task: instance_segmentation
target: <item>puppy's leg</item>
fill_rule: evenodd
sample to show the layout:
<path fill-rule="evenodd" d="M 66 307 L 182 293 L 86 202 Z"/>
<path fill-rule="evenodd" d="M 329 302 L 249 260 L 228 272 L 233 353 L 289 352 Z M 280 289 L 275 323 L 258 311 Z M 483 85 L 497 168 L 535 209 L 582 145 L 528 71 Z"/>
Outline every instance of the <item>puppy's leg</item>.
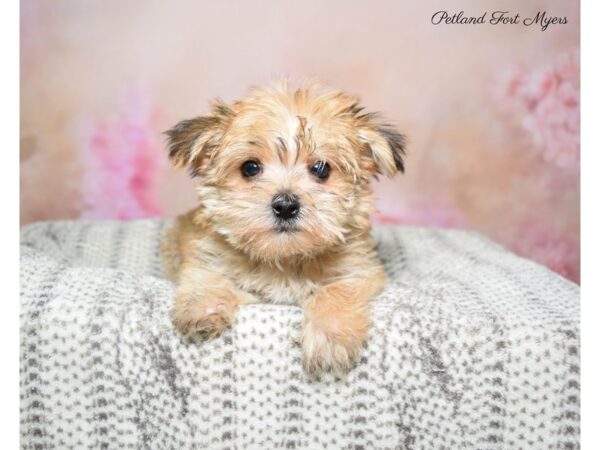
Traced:
<path fill-rule="evenodd" d="M 308 372 L 325 372 L 344 373 L 351 369 L 356 362 L 367 336 L 370 325 L 370 300 L 382 290 L 385 278 L 383 270 L 378 270 L 373 277 L 354 277 L 323 286 L 316 293 L 305 305 L 305 317 L 301 340 L 303 353 L 304 365 Z"/>
<path fill-rule="evenodd" d="M 165 275 L 177 285 L 175 304 L 171 311 L 171 315 L 174 325 L 185 334 L 200 333 L 207 337 L 217 336 L 233 324 L 238 305 L 255 301 L 251 295 L 240 291 L 223 273 L 216 270 L 212 261 L 203 259 L 204 250 L 211 247 L 209 235 L 201 223 L 195 220 L 197 210 L 193 210 L 179 217 L 166 232 L 161 244 L 161 251 Z"/>
<path fill-rule="evenodd" d="M 200 333 L 203 337 L 210 338 L 218 336 L 225 330 L 233 325 L 237 308 L 241 304 L 255 302 L 252 296 L 237 289 L 231 281 L 222 275 L 208 271 L 195 268 L 182 268 L 179 275 L 175 304 L 171 311 L 171 315 L 174 325 L 184 334 Z"/>

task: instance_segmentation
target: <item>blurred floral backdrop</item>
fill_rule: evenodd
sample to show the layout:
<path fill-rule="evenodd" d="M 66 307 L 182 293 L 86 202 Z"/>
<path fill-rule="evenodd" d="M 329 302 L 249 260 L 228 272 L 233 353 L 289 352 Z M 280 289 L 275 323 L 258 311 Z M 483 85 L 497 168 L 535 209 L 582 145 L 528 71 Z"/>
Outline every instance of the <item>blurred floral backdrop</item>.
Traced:
<path fill-rule="evenodd" d="M 380 180 L 376 185 L 379 212 L 373 219 L 378 223 L 470 228 L 483 233 L 515 252 L 539 262 L 574 281 L 579 281 L 579 3 L 575 1 L 417 1 L 377 0 L 367 3 L 341 0 L 295 2 L 268 0 L 214 2 L 210 1 L 76 0 L 21 0 L 21 224 L 42 220 L 89 218 L 127 219 L 177 215 L 193 205 L 196 197 L 190 179 L 167 164 L 163 131 L 179 120 L 206 112 L 208 100 L 219 96 L 230 102 L 242 96 L 249 86 L 287 77 L 297 81 L 311 76 L 361 97 L 368 108 L 384 112 L 410 139 L 406 174 L 393 180 Z M 568 24 L 541 27 L 513 25 L 432 25 L 430 16 L 441 9 L 473 16 L 497 9 L 532 17 L 539 11 L 568 19 Z"/>

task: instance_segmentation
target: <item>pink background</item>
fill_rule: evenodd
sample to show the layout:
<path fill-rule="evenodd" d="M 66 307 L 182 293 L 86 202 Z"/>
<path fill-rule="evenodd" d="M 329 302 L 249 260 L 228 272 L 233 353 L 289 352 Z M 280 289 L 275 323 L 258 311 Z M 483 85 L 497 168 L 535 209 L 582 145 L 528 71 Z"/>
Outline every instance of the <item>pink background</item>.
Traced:
<path fill-rule="evenodd" d="M 373 219 L 380 223 L 472 228 L 484 233 L 515 252 L 538 261 L 573 280 L 579 281 L 579 5 L 577 1 L 416 1 L 380 0 L 365 2 L 343 0 L 315 1 L 141 1 L 21 0 L 21 223 L 68 218 L 127 218 L 173 216 L 194 205 L 195 195 L 190 179 L 168 166 L 162 132 L 179 120 L 207 112 L 207 101 L 217 96 L 229 101 L 242 97 L 249 86 L 288 77 L 296 81 L 312 76 L 332 86 L 360 96 L 368 109 L 381 111 L 409 137 L 406 175 L 376 183 L 379 212 Z M 544 32 L 536 25 L 431 25 L 431 14 L 443 9 L 475 16 L 501 9 L 525 17 L 540 11 L 568 19 L 567 25 L 552 25 Z"/>

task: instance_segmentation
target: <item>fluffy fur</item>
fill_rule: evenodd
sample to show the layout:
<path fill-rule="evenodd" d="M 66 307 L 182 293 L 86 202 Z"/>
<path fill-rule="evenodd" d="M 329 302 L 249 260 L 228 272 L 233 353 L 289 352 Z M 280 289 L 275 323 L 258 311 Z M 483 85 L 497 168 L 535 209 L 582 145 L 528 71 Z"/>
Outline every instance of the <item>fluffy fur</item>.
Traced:
<path fill-rule="evenodd" d="M 284 83 L 272 89 L 254 89 L 246 99 L 227 105 L 219 101 L 214 103 L 211 114 L 181 122 L 168 131 L 170 158 L 176 166 L 187 167 L 196 180 L 200 203 L 197 208 L 178 218 L 163 240 L 162 251 L 166 274 L 178 285 L 172 316 L 174 323 L 183 333 L 203 333 L 207 338 L 216 336 L 234 324 L 236 310 L 239 305 L 258 302 L 291 303 L 304 307 L 305 319 L 300 339 L 306 368 L 311 372 L 345 372 L 353 366 L 366 339 L 370 322 L 369 301 L 383 289 L 385 278 L 383 268 L 376 255 L 370 233 L 369 215 L 373 211 L 370 178 L 379 173 L 391 176 L 403 170 L 404 138 L 374 114 L 364 113 L 356 98 L 339 92 L 324 92 L 316 85 L 307 85 L 294 90 Z M 281 231 L 272 208 L 272 200 L 283 192 L 295 195 L 300 203 L 300 212 L 291 229 Z M 327 162 L 330 167 L 330 176 L 324 181 L 312 174 L 309 168 L 317 161 Z M 262 170 L 255 178 L 244 177 L 240 168 L 248 160 L 259 161 Z"/>

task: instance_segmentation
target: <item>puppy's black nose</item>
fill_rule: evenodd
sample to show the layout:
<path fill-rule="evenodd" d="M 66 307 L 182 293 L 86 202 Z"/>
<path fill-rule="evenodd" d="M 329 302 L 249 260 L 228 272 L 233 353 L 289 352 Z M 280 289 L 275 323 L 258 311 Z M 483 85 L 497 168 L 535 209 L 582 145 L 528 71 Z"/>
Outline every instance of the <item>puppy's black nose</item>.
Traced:
<path fill-rule="evenodd" d="M 275 195 L 271 204 L 273 212 L 278 219 L 285 220 L 290 220 L 294 218 L 299 214 L 300 208 L 300 204 L 298 198 L 294 195 L 287 193 Z"/>

